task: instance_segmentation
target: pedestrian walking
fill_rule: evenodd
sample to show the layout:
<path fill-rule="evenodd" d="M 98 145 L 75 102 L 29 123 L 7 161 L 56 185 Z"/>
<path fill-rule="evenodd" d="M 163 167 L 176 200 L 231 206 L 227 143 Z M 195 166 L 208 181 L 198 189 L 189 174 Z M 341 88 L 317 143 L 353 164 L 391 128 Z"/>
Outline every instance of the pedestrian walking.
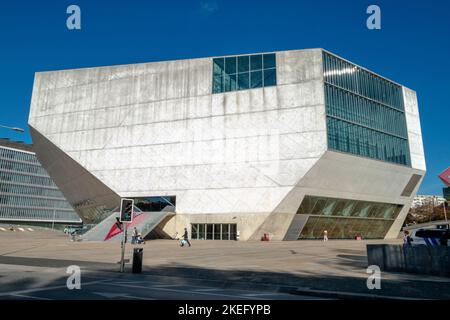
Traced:
<path fill-rule="evenodd" d="M 191 244 L 189 241 L 187 228 L 184 228 L 184 232 L 183 237 L 184 242 L 188 244 L 190 248 Z"/>
<path fill-rule="evenodd" d="M 447 229 L 446 231 L 441 234 L 440 240 L 439 240 L 441 245 L 444 246 L 448 246 L 448 241 L 450 237 L 450 229 Z"/>
<path fill-rule="evenodd" d="M 413 239 L 412 239 L 408 230 L 406 230 L 404 231 L 403 242 L 403 249 L 405 253 L 408 248 L 412 246 L 412 243 Z"/>
<path fill-rule="evenodd" d="M 139 233 L 136 227 L 134 227 L 132 235 L 131 243 L 134 244 L 137 242 L 139 235 Z"/>
<path fill-rule="evenodd" d="M 327 230 L 324 230 L 323 241 L 328 241 L 328 234 Z"/>

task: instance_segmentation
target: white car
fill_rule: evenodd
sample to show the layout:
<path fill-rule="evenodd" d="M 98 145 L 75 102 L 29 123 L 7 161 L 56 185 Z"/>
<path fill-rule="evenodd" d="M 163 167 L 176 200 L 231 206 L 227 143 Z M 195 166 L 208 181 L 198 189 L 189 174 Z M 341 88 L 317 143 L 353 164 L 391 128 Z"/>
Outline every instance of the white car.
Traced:
<path fill-rule="evenodd" d="M 82 229 L 80 227 L 70 226 L 66 226 L 63 231 L 66 234 L 71 234 L 80 230 Z"/>
<path fill-rule="evenodd" d="M 412 240 L 411 245 L 415 246 L 418 245 L 435 246 L 442 245 L 445 243 L 448 247 L 448 243 L 450 231 L 449 229 L 418 229 L 412 231 L 410 235 Z"/>

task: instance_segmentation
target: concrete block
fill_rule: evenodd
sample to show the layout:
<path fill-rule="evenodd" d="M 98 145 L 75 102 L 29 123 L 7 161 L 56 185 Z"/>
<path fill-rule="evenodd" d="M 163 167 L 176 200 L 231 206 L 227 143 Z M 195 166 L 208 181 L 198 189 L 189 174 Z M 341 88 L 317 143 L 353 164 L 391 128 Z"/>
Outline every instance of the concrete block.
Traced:
<path fill-rule="evenodd" d="M 376 244 L 378 245 L 367 245 L 367 251 L 368 265 L 375 265 L 379 266 L 381 270 L 385 270 L 384 255 L 384 245 L 380 245 Z"/>
<path fill-rule="evenodd" d="M 401 245 L 387 245 L 379 244 L 373 245 L 367 245 L 368 265 L 378 265 L 382 271 L 389 271 L 415 273 L 442 276 L 450 276 L 450 247 L 438 246 L 431 247 L 425 246 L 414 246 L 405 248 Z"/>

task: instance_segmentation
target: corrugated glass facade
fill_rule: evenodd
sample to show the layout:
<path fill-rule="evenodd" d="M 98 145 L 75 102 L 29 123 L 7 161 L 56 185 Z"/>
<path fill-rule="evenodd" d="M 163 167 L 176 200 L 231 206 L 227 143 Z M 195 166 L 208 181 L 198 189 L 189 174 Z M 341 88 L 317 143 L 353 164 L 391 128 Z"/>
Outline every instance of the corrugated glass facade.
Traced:
<path fill-rule="evenodd" d="M 276 54 L 259 54 L 257 55 L 233 56 L 232 57 L 216 58 L 213 59 L 213 78 L 212 93 L 218 93 L 272 86 L 276 85 Z"/>
<path fill-rule="evenodd" d="M 67 201 L 43 168 L 38 161 L 34 153 L 24 151 L 0 146 L 0 221 L 24 221 L 47 222 L 77 223 L 82 221 Z"/>
<path fill-rule="evenodd" d="M 327 119 L 328 148 L 353 154 L 410 166 L 410 157 L 407 134 L 406 120 L 404 110 L 402 90 L 401 86 L 380 77 L 368 71 L 324 51 L 323 55 L 325 90 L 325 99 Z"/>
<path fill-rule="evenodd" d="M 385 203 L 333 198 L 310 196 L 305 196 L 298 210 L 297 214 L 303 214 L 310 215 L 298 238 L 300 239 L 315 239 L 323 237 L 324 230 L 327 230 L 329 238 L 342 239 L 354 238 L 357 234 L 366 239 L 384 238 L 389 229 L 403 207 L 402 205 Z"/>

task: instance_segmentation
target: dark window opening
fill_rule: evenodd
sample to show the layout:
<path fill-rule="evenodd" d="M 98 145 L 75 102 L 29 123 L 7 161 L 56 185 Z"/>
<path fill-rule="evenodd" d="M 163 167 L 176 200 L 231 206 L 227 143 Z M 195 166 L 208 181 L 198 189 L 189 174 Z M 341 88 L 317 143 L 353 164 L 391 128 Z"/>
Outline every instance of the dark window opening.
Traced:
<path fill-rule="evenodd" d="M 170 209 L 175 210 L 176 204 L 176 196 L 165 196 L 157 197 L 151 196 L 153 197 L 134 198 L 134 203 L 137 208 L 144 212 L 158 212 L 166 209 L 166 210 Z"/>

